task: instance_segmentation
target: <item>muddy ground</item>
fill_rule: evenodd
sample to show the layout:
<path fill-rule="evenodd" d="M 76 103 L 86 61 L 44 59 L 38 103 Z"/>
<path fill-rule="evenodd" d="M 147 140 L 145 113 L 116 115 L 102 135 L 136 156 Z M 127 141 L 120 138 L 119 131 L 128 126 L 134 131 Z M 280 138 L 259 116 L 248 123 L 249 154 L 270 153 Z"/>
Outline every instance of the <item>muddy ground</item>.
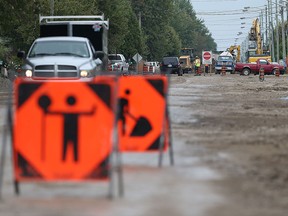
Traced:
<path fill-rule="evenodd" d="M 160 216 L 286 216 L 288 211 L 288 76 L 266 76 L 264 82 L 260 82 L 257 76 L 242 76 L 238 74 L 222 76 L 218 75 L 197 76 L 185 73 L 183 77 L 171 76 L 169 95 L 169 109 L 172 122 L 172 138 L 174 150 L 175 165 L 170 167 L 167 154 L 163 168 L 157 168 L 157 156 L 145 155 L 123 155 L 125 194 L 123 198 L 112 201 L 108 201 L 105 196 L 107 188 L 105 184 L 80 186 L 76 184 L 68 185 L 62 184 L 58 185 L 30 184 L 21 186 L 22 196 L 16 197 L 13 193 L 13 183 L 11 179 L 11 165 L 8 160 L 6 164 L 3 195 L 5 200 L 0 203 L 0 216 L 32 215 L 63 216 L 69 215 L 130 216 L 146 215 Z M 4 111 L 2 106 L 2 121 Z"/>
<path fill-rule="evenodd" d="M 172 89 L 177 87 L 195 89 L 189 93 L 178 95 L 184 100 L 196 96 L 196 102 L 185 103 L 180 107 L 189 107 L 192 116 L 196 121 L 192 122 L 187 119 L 180 122 L 173 122 L 174 133 L 186 140 L 186 144 L 194 148 L 193 154 L 198 155 L 205 164 L 224 175 L 224 180 L 218 182 L 221 190 L 230 201 L 228 205 L 220 206 L 211 210 L 211 215 L 223 216 L 227 215 L 262 215 L 277 215 L 282 216 L 287 215 L 288 205 L 288 112 L 288 82 L 286 75 L 280 77 L 266 76 L 264 82 L 260 82 L 257 76 L 241 76 L 237 74 L 229 75 L 223 76 L 218 75 L 186 78 L 182 77 L 172 79 L 171 85 Z M 178 105 L 172 102 L 172 107 Z M 176 96 L 172 91 L 171 95 Z"/>

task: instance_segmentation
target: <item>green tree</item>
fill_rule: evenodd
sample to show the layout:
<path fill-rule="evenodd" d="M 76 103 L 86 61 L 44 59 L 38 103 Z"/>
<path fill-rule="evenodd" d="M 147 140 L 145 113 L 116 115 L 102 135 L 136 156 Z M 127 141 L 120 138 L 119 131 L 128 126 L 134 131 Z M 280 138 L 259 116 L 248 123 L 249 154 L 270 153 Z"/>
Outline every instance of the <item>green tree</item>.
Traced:
<path fill-rule="evenodd" d="M 99 10 L 105 13 L 105 16 L 109 18 L 110 27 L 109 32 L 109 51 L 113 53 L 113 52 L 117 52 L 119 53 L 124 51 L 120 50 L 123 46 L 124 42 L 124 40 L 129 31 L 129 10 L 131 9 L 130 2 L 129 0 L 98 0 L 99 6 Z"/>
<path fill-rule="evenodd" d="M 98 9 L 98 1 L 96 0 L 54 0 L 54 15 L 98 15 L 101 13 Z M 50 14 L 51 16 L 51 12 L 50 10 Z"/>
<path fill-rule="evenodd" d="M 130 8 L 129 15 L 129 26 L 128 31 L 124 38 L 124 42 L 120 48 L 125 54 L 125 56 L 129 58 L 133 57 L 136 53 L 140 53 L 143 57 L 147 56 L 147 47 L 145 43 L 145 38 L 141 29 L 140 28 L 137 18 L 135 14 L 132 10 L 132 8 Z"/>
<path fill-rule="evenodd" d="M 150 60 L 159 60 L 165 55 L 178 55 L 181 46 L 194 48 L 199 52 L 204 49 L 216 50 L 216 45 L 210 33 L 202 21 L 197 18 L 192 6 L 188 0 L 85 0 L 54 0 L 54 8 L 50 6 L 51 1 L 43 0 L 0 0 L 0 8 L 6 8 L 0 12 L 0 38 L 5 39 L 5 43 L 1 43 L 2 50 L 16 53 L 18 49 L 27 50 L 31 44 L 39 35 L 39 14 L 44 15 L 98 15 L 104 13 L 110 24 L 108 46 L 110 52 L 122 52 L 126 57 L 130 57 L 138 52 L 143 56 Z"/>

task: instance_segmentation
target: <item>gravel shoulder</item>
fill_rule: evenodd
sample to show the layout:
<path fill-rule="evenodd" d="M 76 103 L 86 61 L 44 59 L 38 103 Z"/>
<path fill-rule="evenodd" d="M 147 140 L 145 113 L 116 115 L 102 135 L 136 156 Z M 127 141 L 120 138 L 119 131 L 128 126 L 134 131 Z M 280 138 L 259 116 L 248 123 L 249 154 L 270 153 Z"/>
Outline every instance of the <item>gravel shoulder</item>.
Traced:
<path fill-rule="evenodd" d="M 184 120 L 174 125 L 175 133 L 186 138 L 186 144 L 191 145 L 194 150 L 194 154 L 200 157 L 202 162 L 221 173 L 226 178 L 216 183 L 228 199 L 226 204 L 212 210 L 210 215 L 243 215 L 279 215 L 283 216 L 287 214 L 288 206 L 288 190 L 287 186 L 288 176 L 288 147 L 287 143 L 288 133 L 288 97 L 287 75 L 279 77 L 271 76 L 266 76 L 264 82 L 260 82 L 257 76 L 243 76 L 226 74 L 226 76 L 204 76 L 187 79 L 180 78 L 172 80 L 171 86 L 196 89 L 185 96 L 189 99 L 192 95 L 197 100 L 182 106 L 189 106 L 196 121 L 194 122 Z"/>

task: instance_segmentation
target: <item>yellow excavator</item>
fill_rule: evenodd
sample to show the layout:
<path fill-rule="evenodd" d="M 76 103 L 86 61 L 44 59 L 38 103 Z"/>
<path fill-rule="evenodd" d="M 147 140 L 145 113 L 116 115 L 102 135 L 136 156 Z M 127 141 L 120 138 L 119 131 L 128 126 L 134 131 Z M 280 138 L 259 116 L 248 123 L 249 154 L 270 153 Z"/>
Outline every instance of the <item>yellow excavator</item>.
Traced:
<path fill-rule="evenodd" d="M 259 19 L 258 18 L 253 20 L 252 26 L 249 33 L 249 42 L 250 42 L 247 53 L 246 54 L 248 63 L 256 62 L 258 58 L 266 59 L 271 62 L 271 56 L 269 51 L 267 50 L 263 51 L 263 44 L 261 35 L 261 31 Z"/>
<path fill-rule="evenodd" d="M 235 58 L 236 62 L 240 62 L 240 45 L 235 46 L 237 45 L 232 45 L 232 47 L 231 45 L 229 49 L 228 47 L 228 51 L 234 56 L 235 56 L 234 52 L 236 49 L 237 53 L 237 54 Z"/>

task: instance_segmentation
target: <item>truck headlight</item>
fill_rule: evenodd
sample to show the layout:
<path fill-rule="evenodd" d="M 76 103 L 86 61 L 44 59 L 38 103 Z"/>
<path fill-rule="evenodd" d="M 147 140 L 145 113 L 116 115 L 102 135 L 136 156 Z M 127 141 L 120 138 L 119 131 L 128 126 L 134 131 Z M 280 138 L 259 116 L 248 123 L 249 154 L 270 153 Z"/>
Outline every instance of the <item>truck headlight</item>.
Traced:
<path fill-rule="evenodd" d="M 28 77 L 32 77 L 32 71 L 30 70 L 26 70 L 25 74 L 27 78 Z"/>
<path fill-rule="evenodd" d="M 80 71 L 80 76 L 83 77 L 87 77 L 89 73 L 89 72 L 85 70 L 81 70 L 83 71 Z"/>

